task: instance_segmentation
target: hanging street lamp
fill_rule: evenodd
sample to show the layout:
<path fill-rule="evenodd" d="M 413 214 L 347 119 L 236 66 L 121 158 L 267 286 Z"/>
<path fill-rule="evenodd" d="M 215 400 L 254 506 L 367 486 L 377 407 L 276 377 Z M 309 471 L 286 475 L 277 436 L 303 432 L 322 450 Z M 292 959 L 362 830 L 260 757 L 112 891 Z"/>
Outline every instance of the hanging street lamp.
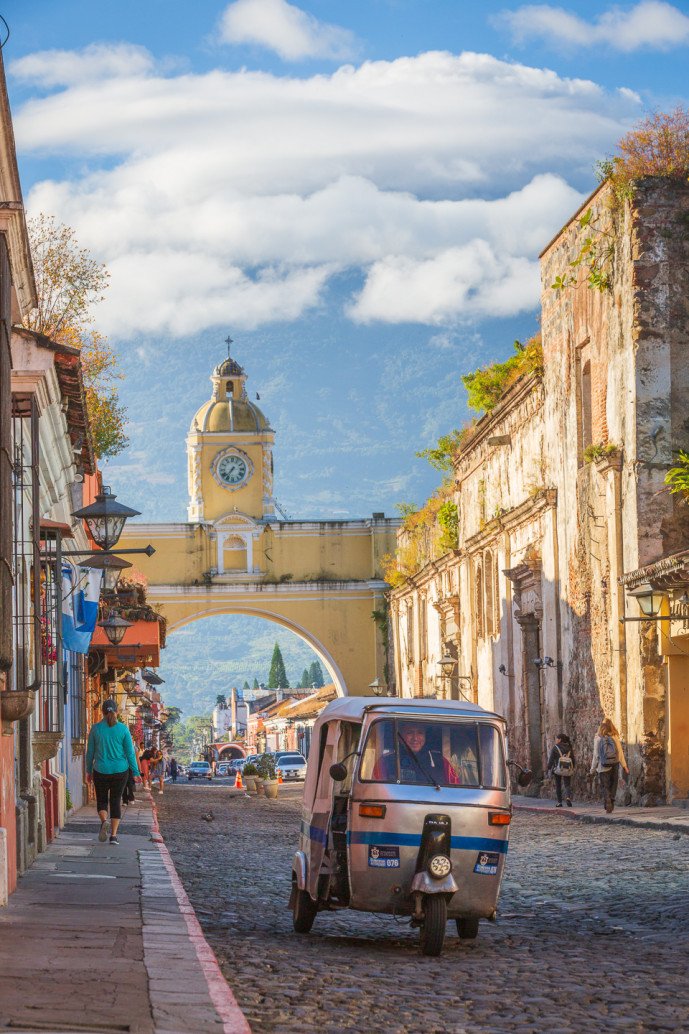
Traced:
<path fill-rule="evenodd" d="M 109 641 L 113 646 L 117 646 L 121 643 L 127 628 L 132 626 L 132 623 L 116 615 L 112 616 L 98 623 L 99 627 L 103 628 Z"/>
<path fill-rule="evenodd" d="M 127 672 L 120 681 L 120 684 L 128 696 L 131 695 L 137 687 L 137 680 L 131 673 Z"/>
<path fill-rule="evenodd" d="M 659 615 L 664 600 L 668 595 L 666 591 L 656 589 L 648 582 L 643 582 L 633 589 L 627 591 L 628 595 L 636 600 L 641 611 L 641 616 L 625 617 L 620 617 L 619 623 L 653 621 L 670 621 L 673 617 L 672 613 L 665 615 Z"/>
<path fill-rule="evenodd" d="M 79 563 L 79 566 L 100 569 L 103 571 L 103 590 L 108 593 L 114 592 L 120 577 L 124 570 L 133 566 L 132 564 L 118 556 L 103 553 L 101 554 L 93 554 Z"/>
<path fill-rule="evenodd" d="M 382 695 L 385 689 L 385 684 L 381 683 L 380 677 L 376 677 L 376 678 L 373 682 L 369 684 L 368 688 L 372 691 L 374 695 L 378 696 Z"/>
<path fill-rule="evenodd" d="M 103 486 L 103 491 L 97 495 L 95 502 L 79 510 L 73 512 L 72 517 L 85 520 L 91 536 L 100 547 L 106 550 L 112 549 L 120 538 L 126 520 L 131 517 L 140 515 L 140 512 L 117 502 L 116 497 L 107 486 Z"/>
<path fill-rule="evenodd" d="M 655 589 L 647 582 L 641 584 L 636 588 L 629 591 L 629 595 L 636 599 L 643 616 L 647 618 L 653 618 L 659 613 L 665 593 Z"/>

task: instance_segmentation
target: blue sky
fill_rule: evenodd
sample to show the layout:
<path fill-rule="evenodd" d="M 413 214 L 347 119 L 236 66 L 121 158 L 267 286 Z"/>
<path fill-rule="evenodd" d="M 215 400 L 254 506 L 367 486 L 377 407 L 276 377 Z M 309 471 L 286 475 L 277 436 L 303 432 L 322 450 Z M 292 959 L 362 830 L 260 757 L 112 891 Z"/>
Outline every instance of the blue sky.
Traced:
<path fill-rule="evenodd" d="M 460 375 L 510 352 L 513 341 L 536 331 L 539 292 L 538 253 L 595 184 L 591 167 L 647 109 L 687 102 L 686 69 L 689 39 L 688 6 L 665 3 L 552 5 L 400 0 L 313 0 L 297 5 L 281 0 L 168 2 L 123 0 L 116 6 L 64 0 L 13 2 L 1 6 L 12 35 L 3 50 L 28 213 L 47 212 L 74 228 L 81 242 L 112 271 L 111 286 L 95 315 L 124 360 L 123 401 L 129 406 L 131 447 L 107 466 L 116 492 L 151 520 L 184 519 L 187 499 L 184 437 L 193 413 L 209 395 L 211 368 L 223 354 L 227 331 L 276 432 L 276 496 L 292 516 L 355 517 L 429 495 L 438 475 L 413 454 L 468 418 Z"/>

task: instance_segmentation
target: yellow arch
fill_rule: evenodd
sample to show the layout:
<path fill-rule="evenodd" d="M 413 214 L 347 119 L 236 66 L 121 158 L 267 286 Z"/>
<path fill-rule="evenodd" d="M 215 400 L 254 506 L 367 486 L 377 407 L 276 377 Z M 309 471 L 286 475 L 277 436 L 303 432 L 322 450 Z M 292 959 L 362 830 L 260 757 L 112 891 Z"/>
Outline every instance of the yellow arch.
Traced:
<path fill-rule="evenodd" d="M 280 625 L 295 634 L 312 648 L 327 669 L 338 695 L 343 697 L 347 695 L 346 683 L 340 670 L 333 657 L 325 648 L 306 628 L 276 612 L 248 607 L 231 606 L 220 604 L 219 606 L 198 611 L 169 624 L 167 630 L 169 634 L 189 624 L 205 617 L 212 617 L 224 615 L 244 615 L 262 618 Z"/>

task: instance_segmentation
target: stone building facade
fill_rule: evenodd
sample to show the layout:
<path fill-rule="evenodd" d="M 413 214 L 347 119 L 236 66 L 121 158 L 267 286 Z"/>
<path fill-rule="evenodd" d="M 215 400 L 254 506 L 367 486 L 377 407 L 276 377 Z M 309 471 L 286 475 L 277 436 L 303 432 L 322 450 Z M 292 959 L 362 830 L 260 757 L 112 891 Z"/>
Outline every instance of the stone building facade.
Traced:
<path fill-rule="evenodd" d="M 577 791 L 585 792 L 594 731 L 604 715 L 615 721 L 629 756 L 630 781 L 619 790 L 623 801 L 689 796 L 689 780 L 671 780 L 668 683 L 662 639 L 668 634 L 662 622 L 638 622 L 639 607 L 625 586 L 625 576 L 689 545 L 689 506 L 667 491 L 664 479 L 676 449 L 689 447 L 688 263 L 689 187 L 673 180 L 647 180 L 638 184 L 634 200 L 611 215 L 609 186 L 599 188 L 541 254 L 543 371 L 522 376 L 475 426 L 454 457 L 454 499 L 458 509 L 458 548 L 430 563 L 390 594 L 398 692 L 403 696 L 430 694 L 465 695 L 508 716 L 512 755 L 535 771 L 532 793 L 541 791 L 545 759 L 558 731 L 568 731 L 580 760 Z M 558 290 L 551 287 L 593 233 L 609 284 L 603 291 L 589 285 L 585 266 L 576 267 L 577 282 Z M 458 660 L 452 679 L 441 676 L 438 661 L 447 652 Z M 590 208 L 593 218 L 580 225 Z"/>

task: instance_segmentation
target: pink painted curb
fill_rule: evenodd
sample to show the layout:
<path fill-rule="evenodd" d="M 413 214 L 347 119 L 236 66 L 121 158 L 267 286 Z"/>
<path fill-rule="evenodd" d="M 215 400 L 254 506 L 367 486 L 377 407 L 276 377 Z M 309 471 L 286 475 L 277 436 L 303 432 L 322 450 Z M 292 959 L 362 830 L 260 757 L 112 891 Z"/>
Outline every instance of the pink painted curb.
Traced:
<path fill-rule="evenodd" d="M 172 859 L 160 833 L 155 803 L 151 798 L 152 810 L 151 840 L 156 843 L 169 876 L 192 943 L 205 978 L 211 999 L 223 1024 L 224 1034 L 251 1034 L 250 1027 L 219 967 L 217 960 L 204 935 L 193 908 L 174 866 Z"/>

